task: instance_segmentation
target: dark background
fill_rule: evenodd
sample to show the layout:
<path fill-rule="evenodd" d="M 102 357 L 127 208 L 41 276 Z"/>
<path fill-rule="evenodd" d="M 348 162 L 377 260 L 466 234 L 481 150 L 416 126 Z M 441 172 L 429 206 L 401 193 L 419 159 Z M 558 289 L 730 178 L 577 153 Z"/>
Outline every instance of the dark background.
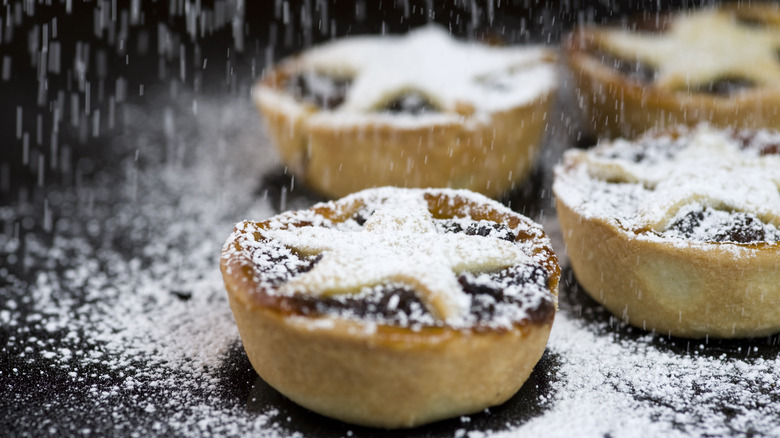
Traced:
<path fill-rule="evenodd" d="M 130 1 L 50 1 L 51 5 L 29 2 L 6 0 L 0 13 L 3 23 L 0 47 L 1 63 L 10 61 L 10 75 L 0 78 L 0 202 L 10 204 L 40 199 L 38 161 L 42 155 L 46 162 L 68 158 L 50 156 L 54 114 L 52 102 L 58 102 L 57 92 L 65 92 L 56 135 L 62 143 L 88 145 L 82 148 L 70 149 L 70 166 L 46 166 L 44 184 L 71 184 L 74 174 L 67 174 L 82 154 L 94 155 L 88 143 L 99 142 L 93 138 L 91 122 L 85 115 L 87 95 L 84 84 L 90 83 L 89 103 L 91 116 L 101 109 L 101 133 L 108 129 L 109 96 L 114 96 L 114 106 L 120 106 L 124 99 L 144 100 L 135 92 L 142 83 L 146 88 L 177 81 L 182 88 L 205 93 L 237 92 L 238 84 L 247 84 L 260 75 L 267 64 L 306 47 L 336 37 L 364 33 L 400 33 L 432 21 L 448 26 L 455 35 L 510 44 L 533 42 L 555 44 L 575 23 L 604 23 L 635 15 L 713 4 L 707 1 L 580 1 L 496 0 L 489 2 L 463 1 L 316 1 L 246 1 L 240 29 L 234 29 L 235 18 L 226 11 L 224 21 L 211 24 L 211 29 L 191 31 L 187 26 L 187 14 L 182 1 L 141 1 L 134 19 Z M 41 37 L 44 25 L 48 25 L 49 38 L 59 47 L 60 68 L 53 70 L 50 62 L 41 73 Z M 179 64 L 183 50 L 186 59 L 196 65 L 198 59 L 227 59 L 229 67 L 215 62 L 203 69 L 186 68 L 196 73 L 181 78 Z M 202 0 L 201 11 L 229 10 L 236 2 Z M 18 114 L 21 107 L 21 131 L 28 134 L 29 166 L 20 166 L 24 154 L 23 138 L 18 138 Z M 76 123 L 67 123 L 73 119 L 71 96 L 75 91 L 80 99 Z M 160 42 L 158 28 L 163 23 L 173 40 L 167 45 Z M 95 16 L 102 13 L 109 23 L 95 32 Z M 51 38 L 53 18 L 57 23 L 57 38 Z M 117 79 L 121 80 L 125 94 L 117 90 Z M 129 16 L 122 26 L 122 12 Z M 225 69 L 234 69 L 227 79 Z M 32 3 L 35 7 L 25 8 L 24 3 Z M 77 54 L 82 63 L 75 66 Z"/>

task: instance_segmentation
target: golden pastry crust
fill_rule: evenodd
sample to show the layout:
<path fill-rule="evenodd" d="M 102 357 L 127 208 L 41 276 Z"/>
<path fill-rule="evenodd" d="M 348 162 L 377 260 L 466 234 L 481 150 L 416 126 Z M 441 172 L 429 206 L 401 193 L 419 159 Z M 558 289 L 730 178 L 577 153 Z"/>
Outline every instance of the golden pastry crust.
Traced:
<path fill-rule="evenodd" d="M 717 133 L 701 127 L 692 132 L 673 133 L 668 151 L 657 154 L 645 148 L 629 150 L 626 143 L 603 144 L 590 152 L 569 152 L 557 168 L 554 189 L 558 216 L 571 266 L 580 285 L 595 299 L 617 316 L 635 326 L 667 335 L 695 338 L 709 337 L 736 338 L 765 336 L 780 331 L 780 253 L 778 204 L 780 200 L 780 180 L 770 172 L 778 166 L 777 146 L 770 143 L 759 153 L 755 154 L 755 140 L 745 140 L 754 155 L 739 161 L 739 146 L 733 148 L 735 154 L 723 161 L 723 167 L 702 179 L 703 186 L 722 186 L 709 192 L 697 190 L 695 182 L 688 187 L 682 180 L 690 176 L 675 174 L 687 166 L 696 171 L 695 161 L 680 158 L 690 152 L 689 144 L 697 143 L 704 149 L 698 157 L 723 153 L 714 144 L 739 144 L 742 140 L 731 137 L 732 133 Z M 656 185 L 637 171 L 635 179 L 617 176 L 633 166 L 641 166 L 646 159 L 647 174 L 669 179 L 667 188 Z M 708 223 L 707 212 L 718 211 L 730 225 Z M 645 142 L 651 149 L 662 143 L 648 134 L 637 140 L 633 147 Z M 656 202 L 668 198 L 667 205 L 658 206 L 661 215 L 654 216 L 648 202 Z M 752 174 L 753 186 L 740 191 L 745 173 Z M 642 156 L 638 164 L 624 158 Z M 717 167 L 714 161 L 701 166 Z M 731 228 L 735 222 L 745 229 Z M 675 198 L 675 185 L 681 193 Z M 780 140 L 775 134 L 771 142 Z M 670 164 L 679 160 L 679 166 Z"/>
<path fill-rule="evenodd" d="M 254 367 L 265 381 L 295 402 L 316 412 L 354 424 L 386 428 L 412 427 L 442 419 L 478 411 L 504 402 L 520 388 L 543 353 L 554 317 L 554 304 L 560 272 L 555 255 L 540 228 L 525 218 L 472 193 L 461 191 L 419 191 L 434 218 L 444 219 L 469 215 L 471 219 L 494 221 L 509 227 L 518 236 L 514 246 L 522 247 L 538 269 L 545 271 L 544 297 L 523 316 L 504 323 L 483 323 L 459 325 L 454 318 L 419 324 L 390 323 L 346 316 L 337 312 L 312 312 L 305 309 L 295 295 L 278 292 L 296 280 L 296 276 L 281 284 L 269 287 L 261 273 L 259 276 L 251 246 L 271 244 L 261 236 L 272 228 L 296 232 L 325 217 L 329 225 L 343 224 L 368 202 L 379 197 L 409 193 L 401 189 L 374 189 L 334 202 L 316 205 L 309 211 L 287 213 L 263 222 L 239 224 L 223 250 L 221 266 L 230 302 L 246 352 Z M 327 251 L 319 263 L 325 263 Z"/>
<path fill-rule="evenodd" d="M 716 244 L 677 247 L 664 242 L 638 241 L 629 233 L 602 220 L 585 218 L 560 200 L 557 204 L 559 221 L 565 234 L 567 252 L 577 280 L 590 295 L 614 314 L 632 325 L 666 335 L 694 338 L 737 338 L 767 336 L 780 330 L 780 246 L 761 244 L 744 247 L 745 254 L 737 257 L 730 250 L 718 248 Z"/>
<path fill-rule="evenodd" d="M 777 58 L 777 51 L 780 46 L 780 8 L 773 4 L 752 3 L 748 5 L 723 5 L 717 8 L 705 8 L 695 11 L 641 19 L 628 24 L 629 30 L 606 27 L 582 27 L 574 30 L 563 42 L 566 62 L 573 76 L 577 102 L 582 112 L 584 128 L 602 137 L 634 137 L 650 129 L 665 129 L 680 124 L 694 125 L 703 121 L 719 127 L 759 128 L 780 128 L 780 62 Z M 717 93 L 705 91 L 720 79 L 751 83 L 750 87 Z M 637 60 L 644 65 L 626 75 L 613 66 L 616 62 L 631 70 Z M 640 72 L 645 67 L 655 70 L 654 78 L 638 78 L 651 74 Z M 710 62 L 701 52 L 711 52 L 711 59 L 724 62 Z"/>
<path fill-rule="evenodd" d="M 462 97 L 438 96 L 435 81 L 421 81 L 422 85 L 401 82 L 385 85 L 381 80 L 371 86 L 388 88 L 371 95 L 370 103 L 350 105 L 350 100 L 338 108 L 323 108 L 290 93 L 290 83 L 303 72 L 312 71 L 350 78 L 360 78 L 357 56 L 340 64 L 338 59 L 326 63 L 307 52 L 278 64 L 253 90 L 254 101 L 266 120 L 270 135 L 279 152 L 282 162 L 310 187 L 330 197 L 340 197 L 364 188 L 384 186 L 415 187 L 445 187 L 469 189 L 496 198 L 525 180 L 534 165 L 548 120 L 547 115 L 555 99 L 555 53 L 539 48 L 489 48 L 492 59 L 499 58 L 502 50 L 506 50 L 506 61 L 498 64 L 493 72 L 460 66 L 455 69 L 474 70 L 472 82 L 480 82 L 494 74 L 539 76 L 524 83 L 516 81 L 509 86 L 536 88 L 528 95 L 519 96 L 514 103 L 485 108 L 471 99 L 488 99 L 503 92 L 498 88 Z M 407 91 L 419 92 L 439 106 L 435 111 L 414 115 L 389 113 L 381 109 L 383 103 Z M 420 61 L 411 55 L 411 59 L 399 60 L 395 70 Z M 453 50 L 458 62 L 469 63 L 473 58 Z M 450 42 L 445 47 L 468 45 Z M 378 43 L 391 37 L 374 37 Z M 450 72 L 438 71 L 438 75 L 450 76 Z M 439 87 L 453 87 L 445 81 Z M 367 68 L 364 74 L 374 74 Z"/>

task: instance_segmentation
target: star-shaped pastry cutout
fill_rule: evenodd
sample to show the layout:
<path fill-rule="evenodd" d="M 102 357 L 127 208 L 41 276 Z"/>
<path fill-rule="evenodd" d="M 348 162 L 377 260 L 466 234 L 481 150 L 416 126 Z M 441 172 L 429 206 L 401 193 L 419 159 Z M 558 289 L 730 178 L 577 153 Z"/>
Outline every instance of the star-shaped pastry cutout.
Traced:
<path fill-rule="evenodd" d="M 446 321 L 455 319 L 469 308 L 471 298 L 464 293 L 457 279 L 457 273 L 494 271 L 532 260 L 516 244 L 493 237 L 473 236 L 457 233 L 438 233 L 433 217 L 422 200 L 418 203 L 386 203 L 376 209 L 359 231 L 345 231 L 315 226 L 289 229 L 263 230 L 263 235 L 305 255 L 321 254 L 321 259 L 310 270 L 292 279 L 281 288 L 287 292 L 309 293 L 323 296 L 359 292 L 362 288 L 387 283 L 402 283 L 412 287 L 436 318 Z"/>
<path fill-rule="evenodd" d="M 403 93 L 416 92 L 424 96 L 444 112 L 461 113 L 467 108 L 478 113 L 504 110 L 540 97 L 555 87 L 555 75 L 554 54 L 543 47 L 494 47 L 479 43 L 458 41 L 451 36 L 445 28 L 427 25 L 402 36 L 358 36 L 311 49 L 301 59 L 301 67 L 338 76 L 349 75 L 353 81 L 343 104 L 333 113 L 342 115 L 372 113 Z"/>
<path fill-rule="evenodd" d="M 777 27 L 741 25 L 731 10 L 704 9 L 690 14 L 681 14 L 675 17 L 666 32 L 650 34 L 616 30 L 607 31 L 601 34 L 600 42 L 604 48 L 626 59 L 638 59 L 651 65 L 659 71 L 654 85 L 675 91 L 688 86 L 702 85 L 722 78 L 744 78 L 761 85 L 780 85 L 780 63 L 777 58 L 780 45 L 780 31 Z"/>
<path fill-rule="evenodd" d="M 681 149 L 670 158 L 651 164 L 582 153 L 579 159 L 587 162 L 593 176 L 602 180 L 638 183 L 649 189 L 637 212 L 642 226 L 648 226 L 657 231 L 663 231 L 683 206 L 696 203 L 718 209 L 753 213 L 766 223 L 780 226 L 780 155 L 752 153 L 742 150 L 740 143 L 727 134 L 702 125 L 692 132 Z"/>

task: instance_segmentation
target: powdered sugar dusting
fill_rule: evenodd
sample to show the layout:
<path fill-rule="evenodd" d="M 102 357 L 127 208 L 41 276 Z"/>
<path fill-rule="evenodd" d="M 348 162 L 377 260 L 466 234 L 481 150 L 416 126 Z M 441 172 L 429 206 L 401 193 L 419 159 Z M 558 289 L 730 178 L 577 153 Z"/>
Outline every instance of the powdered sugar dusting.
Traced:
<path fill-rule="evenodd" d="M 464 292 L 457 276 L 472 272 L 495 272 L 515 265 L 531 267 L 541 262 L 532 242 L 515 242 L 513 231 L 504 225 L 503 239 L 493 236 L 495 229 L 482 223 L 482 236 L 449 232 L 433 216 L 424 195 L 428 193 L 445 194 L 450 201 L 457 196 L 507 212 L 506 208 L 480 195 L 464 191 L 444 190 L 397 189 L 388 187 L 363 191 L 339 201 L 321 205 L 299 213 L 290 212 L 270 219 L 266 225 L 247 222 L 239 224 L 224 246 L 223 258 L 229 259 L 236 256 L 236 241 L 247 254 L 245 260 L 251 260 L 259 283 L 270 285 L 282 281 L 275 287 L 263 287 L 264 292 L 286 295 L 303 294 L 324 297 L 360 293 L 371 296 L 366 290 L 385 283 L 401 283 L 412 288 L 437 318 L 454 327 L 468 327 L 474 324 L 468 312 L 473 308 L 472 296 Z M 523 297 L 523 307 L 530 309 L 538 308 L 540 300 L 553 300 L 545 280 L 538 284 L 530 282 L 523 290 L 537 292 Z M 359 226 L 354 217 L 344 221 L 333 221 L 311 212 L 327 208 L 342 216 L 345 208 L 357 203 L 363 207 L 354 215 L 364 215 Z M 513 313 L 513 317 L 495 318 L 491 325 L 511 326 L 512 322 L 524 319 L 528 315 Z M 465 216 L 448 224 L 459 227 L 478 223 Z M 297 269 L 303 263 L 298 256 L 317 259 L 310 268 Z M 522 231 L 532 234 L 541 231 L 528 223 L 520 222 Z M 493 279 L 483 276 L 479 279 L 486 287 Z M 498 288 L 499 292 L 508 287 L 508 283 Z M 522 278 L 522 274 L 515 274 L 514 278 Z M 496 222 L 481 221 L 497 226 Z"/>
<path fill-rule="evenodd" d="M 552 51 L 539 47 L 490 47 L 475 43 L 458 42 L 443 29 L 434 25 L 414 30 L 405 36 L 362 36 L 345 39 L 310 49 L 297 60 L 303 71 L 314 71 L 339 77 L 354 77 L 343 104 L 334 110 L 320 112 L 312 117 L 311 122 L 327 124 L 366 121 L 409 124 L 430 123 L 457 123 L 463 119 L 458 108 L 465 104 L 473 109 L 475 118 L 483 119 L 492 113 L 524 105 L 544 96 L 556 87 L 556 76 Z M 396 96 L 409 91 L 422 93 L 443 111 L 410 116 L 382 114 L 376 110 Z M 256 99 L 267 99 L 276 106 L 285 100 L 277 91 L 261 86 L 255 93 Z"/>
<path fill-rule="evenodd" d="M 771 26 L 750 26 L 735 17 L 734 9 L 701 8 L 693 14 L 681 13 L 672 17 L 668 31 L 660 33 L 638 32 L 623 30 L 609 30 L 602 33 L 602 43 L 612 51 L 629 59 L 637 58 L 659 69 L 656 85 L 669 90 L 680 90 L 687 86 L 695 86 L 727 77 L 745 78 L 757 84 L 773 87 L 780 81 L 780 67 L 777 62 L 775 49 L 780 39 L 777 29 Z M 770 7 L 765 10 L 756 9 L 763 15 L 775 14 L 776 10 Z M 718 56 L 727 52 L 730 56 Z"/>
<path fill-rule="evenodd" d="M 589 151 L 571 151 L 566 154 L 563 164 L 558 167 L 554 189 L 558 198 L 587 218 L 600 218 L 617 224 L 624 229 L 634 231 L 651 229 L 657 233 L 664 233 L 679 217 L 678 213 L 688 211 L 692 205 L 728 212 L 750 213 L 765 224 L 769 241 L 775 241 L 780 218 L 780 154 L 764 153 L 769 143 L 780 141 L 780 135 L 762 131 L 749 141 L 743 143 L 733 131 L 721 131 L 702 125 L 690 131 L 683 130 L 675 136 L 659 136 L 650 134 L 633 142 L 621 140 L 601 145 Z M 693 238 L 702 241 L 712 240 L 710 236 L 700 235 Z M 654 234 L 644 233 L 640 238 L 657 238 Z M 665 233 L 665 237 L 674 238 L 676 233 Z"/>

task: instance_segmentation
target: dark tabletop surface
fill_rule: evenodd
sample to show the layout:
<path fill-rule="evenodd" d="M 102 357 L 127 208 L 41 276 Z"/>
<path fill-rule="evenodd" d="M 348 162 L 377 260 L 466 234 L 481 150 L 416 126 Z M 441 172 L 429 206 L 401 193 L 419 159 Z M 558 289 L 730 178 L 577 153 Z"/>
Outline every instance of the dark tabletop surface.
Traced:
<path fill-rule="evenodd" d="M 235 222 L 247 218 L 258 219 L 323 200 L 290 177 L 279 163 L 250 100 L 250 87 L 270 62 L 313 44 L 340 35 L 402 31 L 431 21 L 446 24 L 461 37 L 500 39 L 513 45 L 534 42 L 554 45 L 576 21 L 607 22 L 634 13 L 697 6 L 700 2 L 500 1 L 487 2 L 197 1 L 69 1 L 33 2 L 8 0 L 0 10 L 0 392 L 0 436 L 395 436 L 399 433 L 360 428 L 321 417 L 293 404 L 258 378 L 244 354 L 221 283 L 217 254 Z M 735 341 L 673 339 L 628 327 L 595 303 L 579 288 L 567 264 L 550 193 L 551 169 L 564 149 L 591 144 L 580 137 L 569 95 L 564 92 L 552 117 L 543 155 L 529 182 L 501 201 L 542 223 L 553 240 L 564 267 L 558 317 L 546 352 L 522 390 L 502 406 L 403 432 L 411 436 L 780 436 L 780 348 L 777 337 Z"/>

